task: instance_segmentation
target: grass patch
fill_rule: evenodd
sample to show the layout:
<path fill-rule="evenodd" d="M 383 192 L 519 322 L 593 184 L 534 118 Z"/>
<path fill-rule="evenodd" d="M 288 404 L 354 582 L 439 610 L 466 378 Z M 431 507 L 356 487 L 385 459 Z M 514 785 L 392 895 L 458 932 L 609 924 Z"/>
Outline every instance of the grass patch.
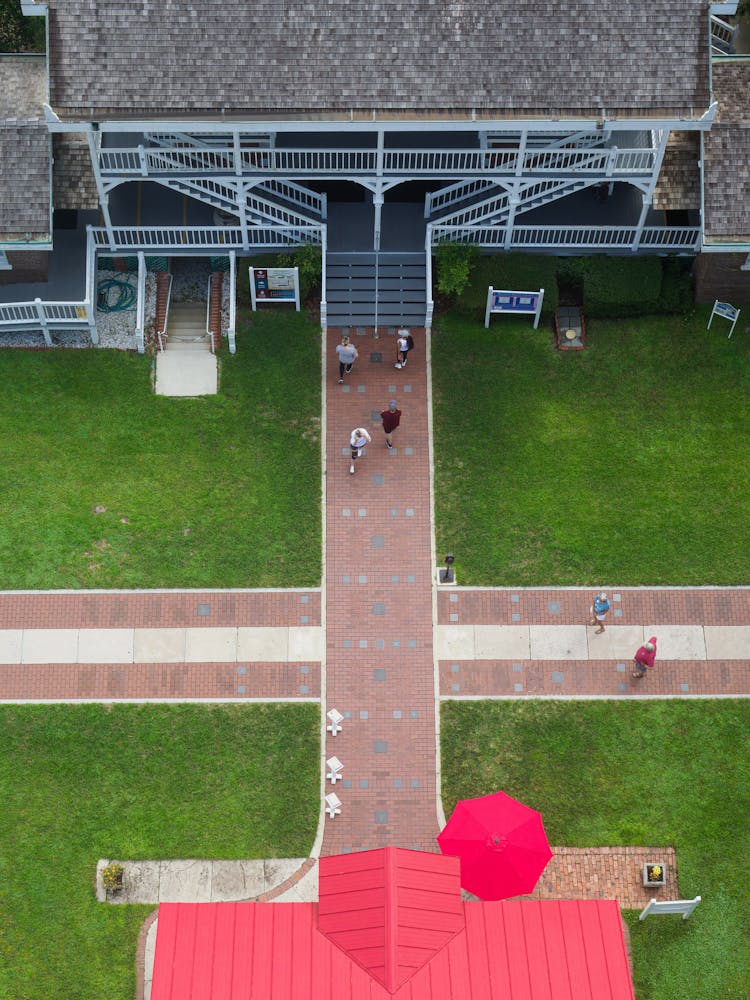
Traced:
<path fill-rule="evenodd" d="M 86 706 L 18 706 L 0 708 L 0 895 L 0 996 L 19 1000 L 132 1000 L 135 987 L 135 948 L 140 925 L 152 907 L 99 905 L 94 898 L 95 865 L 100 856 L 126 859 L 300 857 L 308 855 L 318 822 L 318 706 Z"/>
<path fill-rule="evenodd" d="M 104 350 L 37 352 L 0 350 L 0 421 L 3 427 L 4 515 L 0 523 L 0 589 L 313 586 L 319 584 L 321 560 L 320 485 L 320 330 L 301 314 L 261 315 L 238 331 L 238 354 L 221 356 L 220 394 L 198 399 L 171 399 L 155 396 L 150 388 L 150 358 Z M 95 505 L 107 510 L 95 515 Z"/>
<path fill-rule="evenodd" d="M 680 894 L 685 899 L 700 894 L 704 900 L 687 923 L 676 917 L 652 917 L 640 924 L 635 912 L 627 914 L 633 942 L 636 994 L 640 1000 L 717 1000 L 744 1000 L 750 993 L 750 840 L 747 819 L 750 809 L 750 765 L 747 750 L 750 704 L 746 701 L 664 701 L 641 703 L 486 702 L 446 703 L 442 709 L 443 802 L 448 816 L 457 800 L 502 790 L 541 811 L 550 842 L 561 846 L 674 845 L 678 852 Z"/>
<path fill-rule="evenodd" d="M 478 585 L 601 585 L 734 584 L 747 583 L 750 545 L 746 524 L 750 474 L 746 457 L 750 448 L 750 341 L 741 335 L 728 342 L 724 329 L 705 331 L 708 309 L 683 317 L 654 317 L 589 323 L 587 350 L 563 353 L 553 349 L 550 328 L 534 331 L 529 320 L 494 319 L 490 329 L 452 314 L 442 318 L 433 343 L 437 548 L 455 554 L 460 583 Z"/>

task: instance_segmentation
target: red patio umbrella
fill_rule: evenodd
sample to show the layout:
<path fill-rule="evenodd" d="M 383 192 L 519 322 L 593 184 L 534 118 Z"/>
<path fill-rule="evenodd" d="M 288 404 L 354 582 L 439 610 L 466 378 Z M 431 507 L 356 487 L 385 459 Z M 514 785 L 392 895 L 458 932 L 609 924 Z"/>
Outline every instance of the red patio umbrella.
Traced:
<path fill-rule="evenodd" d="M 484 900 L 498 900 L 531 892 L 552 855 L 539 813 L 502 792 L 458 802 L 447 824 L 437 838 L 442 854 L 459 856 L 461 868 L 461 884 L 464 889 Z"/>

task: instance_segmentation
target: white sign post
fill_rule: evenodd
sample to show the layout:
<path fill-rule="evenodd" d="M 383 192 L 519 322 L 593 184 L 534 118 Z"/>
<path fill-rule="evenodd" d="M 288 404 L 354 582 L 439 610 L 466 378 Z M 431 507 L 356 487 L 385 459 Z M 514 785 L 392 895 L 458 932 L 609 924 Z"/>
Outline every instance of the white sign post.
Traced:
<path fill-rule="evenodd" d="M 649 914 L 668 914 L 677 913 L 681 914 L 684 921 L 688 918 L 702 900 L 700 895 L 691 900 L 658 901 L 652 898 L 647 905 L 641 912 L 639 916 L 639 921 L 643 921 Z"/>
<path fill-rule="evenodd" d="M 544 294 L 544 287 L 537 291 L 519 291 L 497 290 L 489 285 L 488 290 L 485 318 L 485 328 L 489 328 L 491 314 L 534 314 L 533 328 L 537 329 L 541 312 Z"/>
<path fill-rule="evenodd" d="M 716 300 L 714 304 L 710 318 L 706 329 L 710 329 L 714 314 L 731 321 L 731 327 L 727 339 L 731 338 L 738 318 L 740 313 L 740 309 L 734 307 L 728 303 Z"/>
<path fill-rule="evenodd" d="M 249 267 L 249 274 L 252 310 L 256 311 L 258 302 L 265 304 L 287 304 L 294 303 L 298 312 L 300 311 L 299 274 L 299 268 L 261 268 Z"/>

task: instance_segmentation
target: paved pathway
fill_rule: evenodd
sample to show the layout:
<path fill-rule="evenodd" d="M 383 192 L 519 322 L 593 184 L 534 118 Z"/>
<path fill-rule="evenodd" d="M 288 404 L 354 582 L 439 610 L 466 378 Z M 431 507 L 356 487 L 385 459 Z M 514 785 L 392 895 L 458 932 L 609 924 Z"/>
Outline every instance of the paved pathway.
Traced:
<path fill-rule="evenodd" d="M 438 830 L 436 811 L 435 689 L 432 640 L 432 581 L 429 448 L 425 338 L 422 332 L 413 331 L 417 345 L 405 370 L 395 370 L 395 336 L 383 333 L 379 339 L 352 333 L 360 357 L 345 385 L 338 385 L 335 349 L 341 331 L 328 331 L 326 398 L 326 704 L 346 716 L 343 732 L 327 741 L 327 756 L 334 754 L 344 763 L 343 780 L 335 788 L 344 805 L 341 815 L 326 823 L 323 855 L 388 845 L 435 850 Z M 348 444 L 350 430 L 360 425 L 369 428 L 373 439 L 351 477 Z M 394 398 L 404 414 L 391 451 L 387 451 L 379 415 Z"/>

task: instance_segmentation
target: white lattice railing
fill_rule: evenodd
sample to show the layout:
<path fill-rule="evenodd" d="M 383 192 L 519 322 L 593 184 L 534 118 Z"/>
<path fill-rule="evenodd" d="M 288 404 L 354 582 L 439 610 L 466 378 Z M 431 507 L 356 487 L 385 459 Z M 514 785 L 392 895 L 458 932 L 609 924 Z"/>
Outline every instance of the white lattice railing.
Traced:
<path fill-rule="evenodd" d="M 299 176 L 314 175 L 318 176 L 372 174 L 378 171 L 379 151 L 375 149 L 283 149 L 255 150 L 176 148 L 140 147 L 131 149 L 100 149 L 100 168 L 103 176 L 148 176 L 174 173 L 203 175 L 220 174 L 235 176 L 276 173 Z M 622 149 L 604 147 L 591 149 L 579 148 L 508 150 L 489 149 L 441 150 L 382 150 L 382 173 L 387 176 L 425 176 L 494 174 L 505 175 L 522 175 L 528 173 L 586 173 L 609 177 L 615 174 L 649 175 L 656 161 L 656 149 Z"/>

